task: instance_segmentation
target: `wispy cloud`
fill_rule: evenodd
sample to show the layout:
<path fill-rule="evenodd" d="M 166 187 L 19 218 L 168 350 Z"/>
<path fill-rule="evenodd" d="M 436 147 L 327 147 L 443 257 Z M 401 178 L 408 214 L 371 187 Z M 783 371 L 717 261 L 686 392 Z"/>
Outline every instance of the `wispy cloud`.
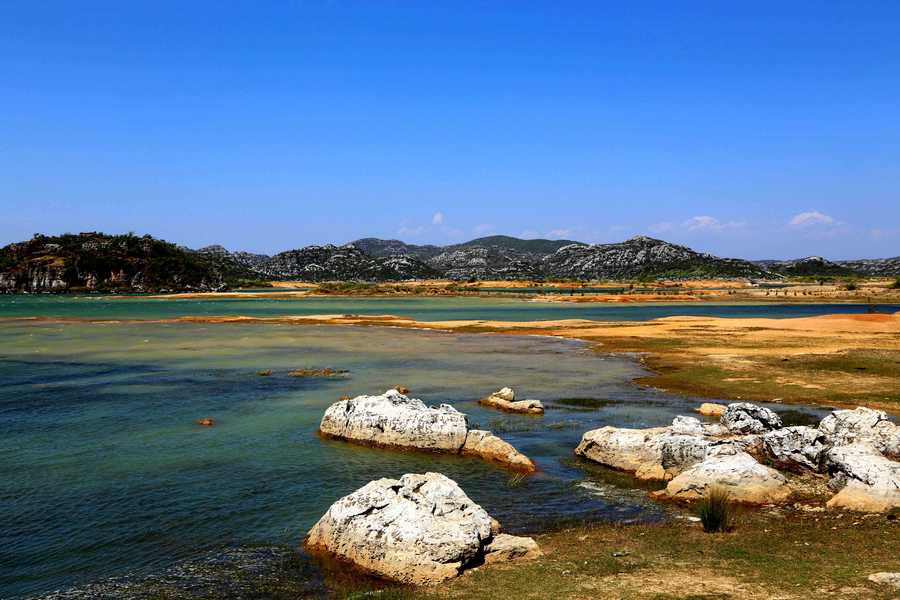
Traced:
<path fill-rule="evenodd" d="M 442 225 L 445 220 L 444 214 L 440 211 L 433 214 L 432 221 L 432 225 Z"/>
<path fill-rule="evenodd" d="M 714 217 L 705 215 L 695 216 L 683 222 L 682 225 L 687 231 L 707 231 L 716 232 L 737 229 L 744 227 L 747 223 L 740 221 L 731 221 L 723 222 Z"/>
<path fill-rule="evenodd" d="M 493 224 L 483 223 L 477 225 L 473 228 L 473 232 L 475 235 L 482 236 L 496 232 L 496 228 Z"/>
<path fill-rule="evenodd" d="M 789 225 L 797 227 L 806 227 L 820 225 L 831 225 L 836 224 L 836 221 L 830 216 L 815 210 L 812 211 L 802 212 L 795 215 L 789 220 Z"/>
<path fill-rule="evenodd" d="M 563 238 L 572 236 L 574 230 L 567 228 L 559 228 L 548 231 L 547 235 L 552 238 Z"/>

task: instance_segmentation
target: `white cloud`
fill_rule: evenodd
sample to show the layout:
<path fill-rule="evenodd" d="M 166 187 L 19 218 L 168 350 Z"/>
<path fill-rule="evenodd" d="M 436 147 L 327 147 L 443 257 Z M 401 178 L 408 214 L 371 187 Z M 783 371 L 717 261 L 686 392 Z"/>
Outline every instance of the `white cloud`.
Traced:
<path fill-rule="evenodd" d="M 482 223 L 475 226 L 473 229 L 474 234 L 481 236 L 494 232 L 496 228 L 493 224 Z"/>
<path fill-rule="evenodd" d="M 832 217 L 815 210 L 800 213 L 791 218 L 788 225 L 799 227 L 805 227 L 817 225 L 832 225 L 836 223 Z"/>
<path fill-rule="evenodd" d="M 721 228 L 721 223 L 715 217 L 705 216 L 695 216 L 687 220 L 682 225 L 690 231 L 701 230 L 715 230 Z"/>
<path fill-rule="evenodd" d="M 441 225 L 444 223 L 445 217 L 443 213 L 439 211 L 435 213 L 434 214 L 432 218 L 432 224 L 435 225 Z"/>
<path fill-rule="evenodd" d="M 568 237 L 572 235 L 573 231 L 572 229 L 561 228 L 557 228 L 549 231 L 547 235 L 550 237 L 563 238 Z"/>

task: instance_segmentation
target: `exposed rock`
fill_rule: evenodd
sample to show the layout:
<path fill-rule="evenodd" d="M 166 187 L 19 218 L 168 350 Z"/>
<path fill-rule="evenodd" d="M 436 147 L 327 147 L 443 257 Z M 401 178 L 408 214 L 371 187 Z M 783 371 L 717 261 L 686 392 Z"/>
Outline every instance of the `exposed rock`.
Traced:
<path fill-rule="evenodd" d="M 733 501 L 750 504 L 763 504 L 783 502 L 790 496 L 790 489 L 784 476 L 775 470 L 760 464 L 748 454 L 730 445 L 724 445 L 711 450 L 705 460 L 683 471 L 668 483 L 665 490 L 655 493 L 657 497 L 684 500 L 695 500 L 706 496 L 709 488 L 718 486 L 727 490 Z"/>
<path fill-rule="evenodd" d="M 716 423 L 705 423 L 693 417 L 683 416 L 677 416 L 673 421 L 671 428 L 672 434 L 685 435 L 712 436 L 727 436 L 730 432 L 723 425 Z"/>
<path fill-rule="evenodd" d="M 272 374 L 272 370 L 268 369 L 266 370 L 261 370 L 257 372 L 257 375 L 260 376 L 264 377 L 273 375 Z"/>
<path fill-rule="evenodd" d="M 465 443 L 468 428 L 466 416 L 449 405 L 443 404 L 438 408 L 428 407 L 420 400 L 407 397 L 394 390 L 390 390 L 379 396 L 360 396 L 349 400 L 339 401 L 327 408 L 320 425 L 320 430 L 324 435 L 348 440 L 380 445 L 455 452 L 459 451 Z"/>
<path fill-rule="evenodd" d="M 480 404 L 509 412 L 513 412 L 539 415 L 544 413 L 544 408 L 542 403 L 538 400 L 529 399 L 527 400 L 515 401 L 515 393 L 511 388 L 505 387 L 478 401 Z"/>
<path fill-rule="evenodd" d="M 721 417 L 725 412 L 727 407 L 724 405 L 713 403 L 702 403 L 695 411 L 704 416 Z"/>
<path fill-rule="evenodd" d="M 762 433 L 782 427 L 782 423 L 777 414 L 766 408 L 749 403 L 734 403 L 727 406 L 725 413 L 721 417 L 721 423 L 731 432 L 741 434 Z"/>
<path fill-rule="evenodd" d="M 462 455 L 476 456 L 488 461 L 498 463 L 519 471 L 530 473 L 535 471 L 535 466 L 529 458 L 519 452 L 510 444 L 488 431 L 478 430 L 469 430 L 462 451 Z"/>
<path fill-rule="evenodd" d="M 539 555 L 539 549 L 510 536 L 497 535 L 495 541 L 492 531 L 492 519 L 482 507 L 472 501 L 454 481 L 439 473 L 405 474 L 400 480 L 382 479 L 372 482 L 335 502 L 308 533 L 305 544 L 311 549 L 329 552 L 370 572 L 399 582 L 413 584 L 434 584 L 459 575 L 468 565 L 487 559 L 488 546 L 499 543 L 490 562 Z"/>
<path fill-rule="evenodd" d="M 638 479 L 665 479 L 666 475 L 658 440 L 670 430 L 666 427 L 647 429 L 622 429 L 609 426 L 586 432 L 575 450 L 575 454 L 616 469 L 633 473 Z"/>
<path fill-rule="evenodd" d="M 826 505 L 865 512 L 883 512 L 900 506 L 900 462 L 893 461 L 885 457 L 873 446 L 863 443 L 857 443 L 833 448 L 827 452 L 825 459 L 829 473 L 832 477 L 829 486 L 839 492 Z"/>
<path fill-rule="evenodd" d="M 838 410 L 825 417 L 819 424 L 819 428 L 826 436 L 830 445 L 835 446 L 841 446 L 861 442 L 868 443 L 887 456 L 900 459 L 900 427 L 891 422 L 883 411 L 875 410 L 863 407 L 859 407 L 853 410 Z"/>
<path fill-rule="evenodd" d="M 394 389 L 401 394 L 406 395 L 410 394 L 410 389 L 406 387 L 402 386 L 398 386 L 394 388 Z"/>
<path fill-rule="evenodd" d="M 287 372 L 290 377 L 304 378 L 337 377 L 346 375 L 350 372 L 346 370 L 325 367 L 327 368 L 309 368 L 297 369 Z"/>
<path fill-rule="evenodd" d="M 485 563 L 489 564 L 519 559 L 534 559 L 544 556 L 538 545 L 533 539 L 528 537 L 514 536 L 507 534 L 499 534 L 494 537 L 490 543 L 485 549 Z"/>
<path fill-rule="evenodd" d="M 320 424 L 320 433 L 326 436 L 371 445 L 466 454 L 476 456 L 525 472 L 532 472 L 536 469 L 531 461 L 506 442 L 487 431 L 473 430 L 469 432 L 467 417 L 448 404 L 443 404 L 436 408 L 426 406 L 421 400 L 410 398 L 395 390 L 390 390 L 379 396 L 361 396 L 336 402 L 327 409 Z"/>
<path fill-rule="evenodd" d="M 216 424 L 212 418 L 200 418 L 202 419 L 197 419 L 195 422 L 196 424 L 205 427 L 212 427 Z"/>
<path fill-rule="evenodd" d="M 818 429 L 805 426 L 790 426 L 765 433 L 762 437 L 767 456 L 773 460 L 776 465 L 783 468 L 794 469 L 803 468 L 817 471 L 821 469 L 825 451 L 828 449 L 826 436 Z"/>
<path fill-rule="evenodd" d="M 894 572 L 881 572 L 872 574 L 867 577 L 868 580 L 877 584 L 890 586 L 896 589 L 900 590 L 900 572 L 892 573 Z"/>

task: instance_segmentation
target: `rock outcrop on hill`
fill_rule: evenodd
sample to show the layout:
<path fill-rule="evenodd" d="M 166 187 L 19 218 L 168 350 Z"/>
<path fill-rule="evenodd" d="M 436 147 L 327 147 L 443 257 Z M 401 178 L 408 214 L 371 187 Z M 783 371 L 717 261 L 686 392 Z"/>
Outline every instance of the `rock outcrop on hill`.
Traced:
<path fill-rule="evenodd" d="M 640 236 L 619 243 L 591 245 L 567 240 L 525 240 L 504 236 L 492 236 L 449 246 L 415 245 L 396 240 L 365 238 L 343 246 L 313 245 L 270 255 L 228 251 L 217 244 L 194 251 L 145 236 L 112 236 L 96 233 L 51 237 L 37 236 L 32 240 L 0 248 L 0 291 L 65 291 L 73 289 L 117 289 L 123 291 L 169 291 L 212 290 L 243 281 L 273 280 L 386 282 L 434 278 L 461 280 L 498 279 L 525 280 L 574 280 L 717 277 L 761 279 L 777 279 L 789 275 L 847 275 L 855 272 L 872 275 L 900 275 L 900 259 L 831 262 L 816 256 L 790 261 L 748 261 L 713 256 L 661 240 Z"/>
<path fill-rule="evenodd" d="M 814 473 L 829 477 L 829 487 L 836 493 L 827 506 L 866 511 L 886 511 L 900 505 L 900 427 L 889 420 L 884 412 L 865 408 L 835 411 L 821 420 L 818 427 L 797 426 L 783 427 L 780 418 L 771 410 L 748 403 L 736 403 L 728 406 L 717 423 L 703 423 L 692 417 L 676 417 L 671 426 L 649 429 L 624 429 L 608 427 L 586 432 L 575 451 L 577 455 L 613 468 L 633 473 L 638 478 L 668 481 L 666 489 L 657 493 L 656 497 L 689 500 L 700 498 L 713 486 L 726 489 L 734 501 L 756 504 L 783 502 L 791 496 L 790 482 L 778 471 L 759 463 L 764 461 L 786 471 Z"/>
<path fill-rule="evenodd" d="M 224 289 L 230 283 L 254 275 L 249 270 L 230 263 L 222 263 L 204 254 L 187 250 L 150 236 L 120 235 L 113 236 L 94 232 L 49 237 L 38 235 L 27 241 L 0 248 L 0 291 L 13 292 L 59 292 L 77 290 L 96 291 L 145 292 L 170 291 L 207 291 Z"/>
<path fill-rule="evenodd" d="M 408 584 L 435 584 L 460 575 L 465 569 L 478 564 L 539 557 L 542 553 L 534 540 L 500 533 L 500 525 L 480 506 L 471 500 L 454 481 L 439 473 L 405 474 L 399 479 L 379 479 L 336 501 L 306 535 L 306 545 L 310 550 L 327 552 L 381 577 Z"/>
<path fill-rule="evenodd" d="M 377 396 L 362 396 L 336 402 L 327 409 L 321 421 L 319 431 L 323 436 L 369 445 L 461 454 L 474 456 L 523 472 L 533 472 L 535 468 L 533 462 L 503 440 L 486 431 L 469 430 L 467 416 L 449 405 L 443 404 L 436 408 L 426 406 L 421 400 L 410 398 L 396 390 L 390 390 Z"/>

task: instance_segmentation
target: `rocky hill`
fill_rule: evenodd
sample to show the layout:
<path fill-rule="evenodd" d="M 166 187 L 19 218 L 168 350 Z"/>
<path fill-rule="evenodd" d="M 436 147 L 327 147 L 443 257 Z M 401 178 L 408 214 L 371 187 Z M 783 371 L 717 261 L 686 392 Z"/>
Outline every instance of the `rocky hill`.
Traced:
<path fill-rule="evenodd" d="M 30 240 L 0 248 L 0 291 L 13 292 L 39 292 L 81 290 L 136 292 L 181 291 L 205 291 L 222 289 L 244 277 L 253 277 L 252 272 L 230 262 L 211 260 L 208 256 L 188 250 L 150 236 L 112 235 L 92 232 L 54 236 L 36 235 Z"/>
<path fill-rule="evenodd" d="M 804 258 L 780 261 L 776 260 L 754 261 L 755 264 L 769 271 L 790 277 L 815 276 L 845 276 L 854 274 L 854 270 L 842 265 L 825 259 L 819 256 L 809 256 Z"/>
<path fill-rule="evenodd" d="M 644 236 L 638 236 L 621 243 L 593 245 L 571 244 L 546 257 L 543 262 L 543 271 L 549 277 L 572 279 L 609 279 L 651 277 L 738 277 L 771 278 L 772 274 L 748 261 L 715 257 L 709 254 L 699 253 L 687 247 Z"/>
<path fill-rule="evenodd" d="M 450 246 L 414 245 L 397 240 L 363 239 L 343 246 L 327 245 L 308 246 L 270 256 L 245 252 L 232 252 L 218 245 L 192 250 L 146 236 L 87 233 L 52 237 L 37 235 L 31 240 L 0 248 L 0 291 L 23 291 L 112 290 L 137 292 L 211 290 L 263 280 L 336 281 L 395 281 L 444 277 L 458 280 L 481 279 L 572 279 L 583 280 L 608 279 L 724 277 L 771 279 L 787 276 L 844 276 L 856 273 L 883 276 L 900 275 L 900 258 L 834 262 L 818 257 L 781 261 L 748 261 L 713 256 L 661 240 L 640 236 L 619 243 L 591 245 L 565 240 L 525 240 L 504 236 L 492 236 Z"/>
<path fill-rule="evenodd" d="M 889 277 L 900 276 L 900 257 L 883 259 L 865 259 L 838 261 L 837 264 L 860 274 L 877 277 Z"/>

